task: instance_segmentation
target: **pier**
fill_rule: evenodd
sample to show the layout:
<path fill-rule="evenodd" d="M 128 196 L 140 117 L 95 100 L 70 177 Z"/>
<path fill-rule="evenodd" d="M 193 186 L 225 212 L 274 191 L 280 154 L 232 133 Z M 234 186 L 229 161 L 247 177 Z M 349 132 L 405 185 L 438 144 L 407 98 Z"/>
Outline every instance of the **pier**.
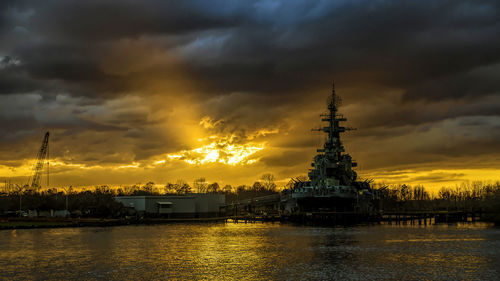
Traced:
<path fill-rule="evenodd" d="M 462 211 L 412 211 L 408 212 L 380 212 L 380 221 L 384 221 L 389 223 L 404 224 L 412 224 L 425 225 L 433 223 L 463 222 L 481 220 L 482 212 Z"/>
<path fill-rule="evenodd" d="M 280 204 L 279 195 L 268 196 L 245 200 L 226 206 L 227 221 L 231 221 L 237 223 L 259 222 L 268 221 L 293 222 L 309 224 L 310 223 L 335 224 L 352 224 L 373 222 L 377 223 L 384 222 L 391 224 L 428 225 L 438 223 L 469 222 L 480 221 L 483 215 L 483 211 L 474 211 L 452 210 L 447 211 L 439 210 L 411 211 L 377 211 L 367 212 L 345 211 L 319 211 L 307 212 L 307 211 L 291 213 L 283 212 Z"/>

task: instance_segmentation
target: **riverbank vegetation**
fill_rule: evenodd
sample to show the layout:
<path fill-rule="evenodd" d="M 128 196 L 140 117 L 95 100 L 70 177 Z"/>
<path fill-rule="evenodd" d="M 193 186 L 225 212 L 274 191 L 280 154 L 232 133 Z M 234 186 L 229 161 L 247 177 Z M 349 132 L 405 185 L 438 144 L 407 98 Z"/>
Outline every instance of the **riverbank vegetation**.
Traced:
<path fill-rule="evenodd" d="M 429 193 L 424 186 L 396 185 L 373 184 L 380 200 L 380 207 L 385 210 L 411 211 L 428 209 L 451 210 L 467 210 L 476 211 L 494 207 L 500 198 L 500 182 L 492 183 L 476 182 L 464 183 L 459 186 L 451 187 L 443 187 L 436 193 Z"/>
<path fill-rule="evenodd" d="M 454 187 L 443 187 L 436 193 L 429 193 L 423 186 L 393 185 L 376 184 L 374 185 L 378 199 L 379 209 L 385 211 L 391 212 L 412 211 L 461 211 L 479 213 L 484 213 L 484 219 L 493 221 L 500 222 L 500 182 L 478 182 L 465 183 Z"/>
<path fill-rule="evenodd" d="M 144 184 L 138 184 L 130 186 L 122 186 L 114 188 L 104 185 L 87 188 L 75 188 L 71 187 L 46 189 L 39 191 L 30 190 L 26 187 L 22 187 L 15 185 L 4 189 L 0 194 L 0 216 L 8 217 L 21 216 L 31 216 L 36 210 L 36 215 L 53 216 L 55 210 L 67 210 L 68 214 L 59 212 L 56 216 L 69 214 L 78 217 L 117 217 L 126 215 L 131 212 L 113 199 L 117 196 L 151 196 L 168 195 L 183 196 L 192 193 L 217 193 L 226 195 L 226 203 L 230 204 L 235 201 L 279 193 L 273 174 L 264 174 L 260 179 L 251 185 L 242 185 L 235 187 L 228 185 L 221 186 L 216 182 L 207 182 L 205 178 L 197 178 L 192 185 L 183 180 L 179 180 L 161 185 L 156 184 L 151 181 Z"/>
<path fill-rule="evenodd" d="M 230 185 L 221 185 L 216 182 L 208 182 L 203 178 L 196 179 L 191 185 L 187 181 L 180 180 L 160 185 L 150 182 L 143 184 L 113 188 L 105 185 L 82 189 L 77 189 L 69 187 L 59 189 L 53 188 L 47 189 L 37 192 L 18 187 L 7 189 L 0 193 L 0 216 L 29 216 L 31 211 L 35 210 L 39 213 L 46 213 L 51 210 L 67 210 L 67 215 L 82 217 L 120 217 L 130 212 L 113 199 L 117 196 L 142 196 L 175 195 L 180 196 L 192 193 L 212 193 L 225 194 L 227 204 L 241 200 L 280 193 L 273 174 L 264 174 L 259 180 L 250 185 L 242 185 L 234 187 Z M 438 210 L 479 212 L 492 214 L 494 220 L 500 220 L 500 183 L 472 182 L 453 187 L 443 187 L 436 193 L 430 193 L 424 186 L 396 185 L 386 185 L 379 183 L 371 184 L 374 188 L 373 194 L 380 210 L 387 211 L 413 211 Z M 293 184 L 293 180 L 284 187 L 290 188 Z"/>

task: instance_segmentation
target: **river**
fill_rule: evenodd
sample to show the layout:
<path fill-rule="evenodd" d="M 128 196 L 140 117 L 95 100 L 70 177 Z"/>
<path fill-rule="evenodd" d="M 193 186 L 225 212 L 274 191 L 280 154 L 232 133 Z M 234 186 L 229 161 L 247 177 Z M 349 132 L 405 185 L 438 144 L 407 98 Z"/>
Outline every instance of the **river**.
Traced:
<path fill-rule="evenodd" d="M 248 223 L 180 224 L 107 227 L 0 230 L 0 280 L 139 280 L 310 280 L 500 280 L 500 229 L 482 223 L 444 224 L 426 226 L 396 225 L 375 225 L 340 227 L 316 227 L 274 223 Z"/>

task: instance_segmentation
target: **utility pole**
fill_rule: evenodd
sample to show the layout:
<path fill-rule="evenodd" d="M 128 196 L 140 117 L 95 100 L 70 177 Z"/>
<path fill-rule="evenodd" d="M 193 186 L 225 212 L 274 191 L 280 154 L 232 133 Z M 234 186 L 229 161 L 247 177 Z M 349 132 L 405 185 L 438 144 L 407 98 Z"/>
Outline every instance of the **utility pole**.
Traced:
<path fill-rule="evenodd" d="M 24 187 L 22 186 L 20 186 L 16 184 L 16 191 L 18 192 L 19 198 L 19 217 L 23 216 L 22 215 L 22 196 L 24 189 Z"/>
<path fill-rule="evenodd" d="M 69 203 L 68 199 L 69 195 L 70 194 L 72 190 L 72 186 L 68 186 L 70 187 L 64 187 L 63 189 L 65 192 L 66 198 L 65 202 L 66 206 L 66 210 L 69 211 Z"/>

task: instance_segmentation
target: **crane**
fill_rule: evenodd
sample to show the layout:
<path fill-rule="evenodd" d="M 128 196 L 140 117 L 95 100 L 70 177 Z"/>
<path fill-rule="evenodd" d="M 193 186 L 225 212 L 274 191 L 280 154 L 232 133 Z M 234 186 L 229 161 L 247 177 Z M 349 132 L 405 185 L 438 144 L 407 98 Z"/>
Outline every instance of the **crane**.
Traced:
<path fill-rule="evenodd" d="M 47 131 L 43 139 L 42 144 L 39 150 L 36 158 L 36 162 L 33 168 L 33 174 L 30 178 L 28 184 L 28 188 L 34 191 L 39 191 L 41 184 L 41 179 L 42 175 L 43 167 L 45 163 L 45 160 L 47 160 L 47 186 L 49 182 L 49 165 L 48 161 L 49 149 L 49 132 Z"/>

